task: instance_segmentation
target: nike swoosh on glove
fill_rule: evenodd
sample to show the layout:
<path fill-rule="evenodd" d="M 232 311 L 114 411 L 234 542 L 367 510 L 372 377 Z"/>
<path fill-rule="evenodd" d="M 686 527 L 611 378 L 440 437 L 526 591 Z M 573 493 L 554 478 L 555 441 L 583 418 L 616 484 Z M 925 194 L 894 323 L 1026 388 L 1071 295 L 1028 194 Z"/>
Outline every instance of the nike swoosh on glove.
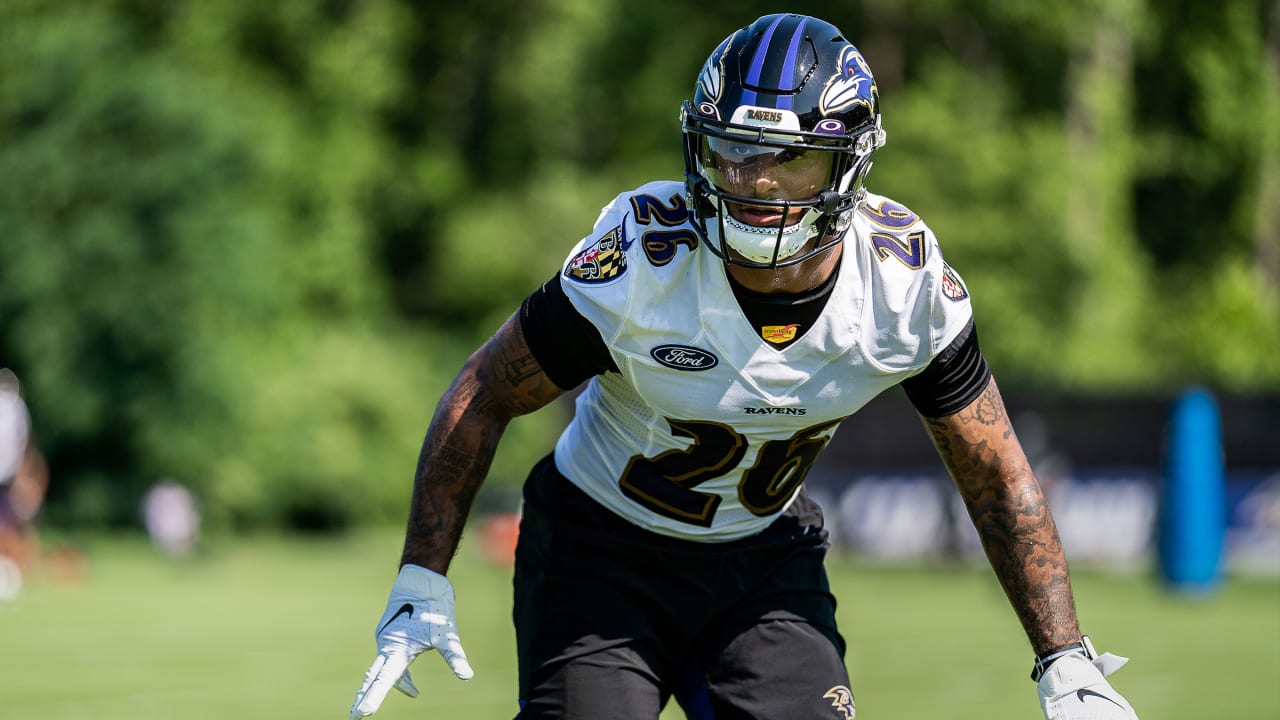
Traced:
<path fill-rule="evenodd" d="M 419 693 L 408 671 L 408 667 L 418 655 L 429 649 L 437 649 L 457 677 L 464 680 L 470 679 L 474 674 L 460 642 L 454 617 L 454 592 L 451 582 L 444 576 L 419 566 L 407 564 L 402 567 L 390 593 L 387 608 L 379 622 L 375 633 L 378 655 L 366 674 L 349 713 L 350 720 L 354 720 L 371 715 L 378 710 L 385 697 L 393 686 L 410 697 L 417 697 Z"/>
<path fill-rule="evenodd" d="M 1114 690 L 1105 678 L 1126 663 L 1128 659 L 1104 652 L 1092 661 L 1082 654 L 1067 655 L 1055 661 L 1038 681 L 1038 692 L 1041 706 L 1047 720 L 1137 720 L 1137 715 L 1127 700 Z"/>

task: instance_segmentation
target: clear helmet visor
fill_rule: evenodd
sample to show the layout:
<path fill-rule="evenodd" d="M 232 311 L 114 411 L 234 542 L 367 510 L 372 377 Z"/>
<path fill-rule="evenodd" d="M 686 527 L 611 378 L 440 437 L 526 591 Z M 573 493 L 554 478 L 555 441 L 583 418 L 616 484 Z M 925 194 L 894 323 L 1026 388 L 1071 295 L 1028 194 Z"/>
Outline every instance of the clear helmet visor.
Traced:
<path fill-rule="evenodd" d="M 704 135 L 700 137 L 699 155 L 704 175 L 715 187 L 725 194 L 745 199 L 797 202 L 811 201 L 831 185 L 836 156 L 835 152 L 797 145 L 793 147 L 764 145 Z"/>

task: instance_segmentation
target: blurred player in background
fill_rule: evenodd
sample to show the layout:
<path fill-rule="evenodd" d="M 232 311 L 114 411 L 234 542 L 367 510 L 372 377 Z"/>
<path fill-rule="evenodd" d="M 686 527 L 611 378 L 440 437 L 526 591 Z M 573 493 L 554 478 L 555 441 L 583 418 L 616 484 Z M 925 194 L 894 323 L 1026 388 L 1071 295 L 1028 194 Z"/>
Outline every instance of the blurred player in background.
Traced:
<path fill-rule="evenodd" d="M 0 370 L 0 486 L 5 486 L 11 482 L 23 458 L 27 445 L 29 430 L 29 415 L 21 395 L 19 382 L 15 374 L 6 367 Z"/>
<path fill-rule="evenodd" d="M 13 600 L 21 589 L 24 574 L 28 573 L 38 557 L 39 544 L 34 522 L 48 488 L 48 468 L 43 456 L 31 440 L 29 415 L 16 377 L 9 369 L 0 369 L 0 600 Z"/>
<path fill-rule="evenodd" d="M 153 546 L 167 556 L 180 559 L 189 557 L 198 549 L 201 521 L 198 503 L 193 493 L 185 486 L 169 478 L 165 478 L 148 489 L 141 502 L 140 514 Z"/>
<path fill-rule="evenodd" d="M 1133 719 L 1137 716 L 1104 677 L 1124 660 L 1095 652 L 1078 627 L 1067 564 L 1050 511 L 1017 439 L 979 344 L 967 287 L 946 263 L 931 230 L 912 210 L 863 187 L 874 151 L 884 143 L 876 84 L 864 58 L 836 27 L 815 18 L 782 14 L 763 17 L 725 38 L 707 60 L 681 113 L 686 179 L 653 182 L 615 197 L 561 267 L 468 361 L 437 407 L 419 459 L 401 567 L 376 633 L 378 652 L 350 711 L 353 720 L 375 712 L 392 686 L 416 696 L 407 667 L 419 653 L 434 648 L 461 679 L 473 676 L 454 622 L 454 589 L 446 576 L 470 508 L 507 423 L 584 384 L 572 423 L 528 478 L 515 563 L 515 609 L 521 718 L 654 719 L 672 696 L 695 718 L 854 718 L 855 708 L 824 565 L 828 544 L 821 511 L 803 489 L 803 479 L 842 421 L 887 388 L 902 384 L 960 491 L 992 565 L 1031 643 L 1042 709 L 1049 719 Z M 940 637 L 934 656 L 921 659 L 922 677 L 966 656 Z"/>

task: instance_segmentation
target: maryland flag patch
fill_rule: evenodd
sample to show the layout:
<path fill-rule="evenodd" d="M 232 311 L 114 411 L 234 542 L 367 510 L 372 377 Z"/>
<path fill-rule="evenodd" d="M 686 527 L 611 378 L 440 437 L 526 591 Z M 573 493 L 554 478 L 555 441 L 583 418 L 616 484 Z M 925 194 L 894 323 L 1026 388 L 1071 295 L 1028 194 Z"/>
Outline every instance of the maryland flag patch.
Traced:
<path fill-rule="evenodd" d="M 959 301 L 968 297 L 968 293 L 966 288 L 959 276 L 950 266 L 944 263 L 944 271 L 941 282 L 941 288 L 944 295 L 951 300 L 955 301 Z"/>
<path fill-rule="evenodd" d="M 627 270 L 627 258 L 623 241 L 622 226 L 615 228 L 572 258 L 567 265 L 563 273 L 565 278 L 584 284 L 603 284 L 619 278 Z"/>

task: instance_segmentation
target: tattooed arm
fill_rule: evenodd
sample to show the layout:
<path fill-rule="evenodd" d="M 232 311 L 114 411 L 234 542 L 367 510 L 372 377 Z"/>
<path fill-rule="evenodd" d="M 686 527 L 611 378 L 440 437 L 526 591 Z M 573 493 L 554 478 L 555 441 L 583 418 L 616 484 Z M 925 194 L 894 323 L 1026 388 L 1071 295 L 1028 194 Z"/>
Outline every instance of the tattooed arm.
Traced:
<path fill-rule="evenodd" d="M 1020 620 L 1036 654 L 1080 640 L 1080 636 L 1065 556 L 1046 500 L 1011 425 L 994 377 L 980 396 L 958 413 L 940 418 L 922 417 L 938 452 L 959 489 L 991 565 Z"/>
<path fill-rule="evenodd" d="M 511 419 L 543 407 L 563 393 L 545 374 L 528 349 L 518 318 L 514 315 L 470 357 L 439 403 L 424 440 L 416 470 L 412 502 L 401 563 L 419 565 L 443 574 L 447 573 L 475 495 L 486 476 L 504 430 Z"/>

